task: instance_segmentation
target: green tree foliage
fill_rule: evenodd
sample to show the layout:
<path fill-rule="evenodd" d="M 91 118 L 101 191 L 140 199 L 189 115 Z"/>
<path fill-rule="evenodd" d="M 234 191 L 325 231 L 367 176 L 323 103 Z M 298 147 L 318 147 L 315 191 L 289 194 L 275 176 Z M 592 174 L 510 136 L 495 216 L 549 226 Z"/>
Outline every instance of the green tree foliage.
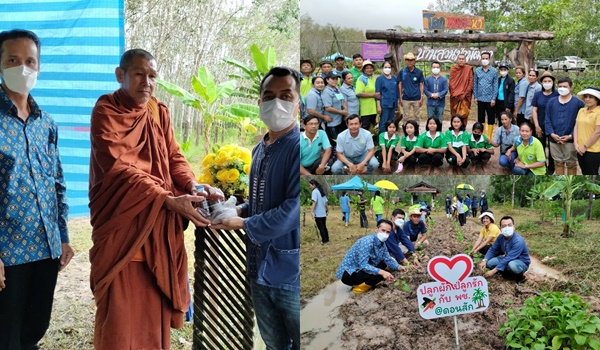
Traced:
<path fill-rule="evenodd" d="M 355 53 L 361 53 L 361 43 L 367 40 L 362 30 L 355 28 L 344 28 L 337 26 L 325 25 L 321 25 L 315 22 L 309 15 L 305 14 L 300 19 L 300 56 L 304 59 L 312 59 L 318 64 L 321 60 L 321 58 L 332 54 L 338 51 L 346 56 L 350 57 Z M 338 42 L 334 44 L 334 32 Z"/>

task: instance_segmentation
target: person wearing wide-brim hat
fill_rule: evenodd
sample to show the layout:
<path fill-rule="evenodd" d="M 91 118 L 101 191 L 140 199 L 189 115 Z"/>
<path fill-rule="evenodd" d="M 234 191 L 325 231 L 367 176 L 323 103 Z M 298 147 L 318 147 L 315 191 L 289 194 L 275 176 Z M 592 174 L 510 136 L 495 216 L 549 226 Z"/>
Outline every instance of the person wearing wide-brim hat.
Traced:
<path fill-rule="evenodd" d="M 356 83 L 356 96 L 359 97 L 359 115 L 361 119 L 361 127 L 368 130 L 370 129 L 371 125 L 375 125 L 376 121 L 377 113 L 376 99 L 381 97 L 379 93 L 376 93 L 376 80 L 374 74 L 374 64 L 369 60 L 362 61 L 363 62 L 361 75 Z"/>
<path fill-rule="evenodd" d="M 420 121 L 420 109 L 423 103 L 425 78 L 421 70 L 415 67 L 416 57 L 412 52 L 409 52 L 403 56 L 406 65 L 398 74 L 398 87 L 400 95 L 399 102 L 403 109 L 403 114 L 405 118 Z"/>
<path fill-rule="evenodd" d="M 542 90 L 535 93 L 531 102 L 532 108 L 532 113 L 531 120 L 534 124 L 537 137 L 541 142 L 545 152 L 547 148 L 549 153 L 548 158 L 548 166 L 546 172 L 548 174 L 553 174 L 555 170 L 554 160 L 550 153 L 550 148 L 548 145 L 548 139 L 545 130 L 545 125 L 546 107 L 551 98 L 560 96 L 559 95 L 555 88 L 555 78 L 550 71 L 545 71 L 538 80 L 542 86 Z"/>
<path fill-rule="evenodd" d="M 586 107 L 579 110 L 576 120 L 573 135 L 579 165 L 582 170 L 583 175 L 597 175 L 600 167 L 600 107 L 597 106 L 600 104 L 600 89 L 595 87 L 588 87 L 576 95 L 582 96 Z"/>
<path fill-rule="evenodd" d="M 480 232 L 479 236 L 477 240 L 473 245 L 470 255 L 472 256 L 477 253 L 485 255 L 496 239 L 501 233 L 499 227 L 493 222 L 495 221 L 493 213 L 490 211 L 484 211 L 479 217 L 483 226 Z"/>

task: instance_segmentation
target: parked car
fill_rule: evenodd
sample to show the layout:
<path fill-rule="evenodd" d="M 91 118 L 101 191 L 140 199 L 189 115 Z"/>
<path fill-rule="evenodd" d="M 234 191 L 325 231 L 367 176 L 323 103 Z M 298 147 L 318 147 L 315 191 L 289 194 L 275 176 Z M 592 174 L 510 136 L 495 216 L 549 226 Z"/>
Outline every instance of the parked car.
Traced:
<path fill-rule="evenodd" d="M 550 71 L 557 70 L 564 70 L 562 71 L 574 70 L 585 71 L 588 62 L 576 56 L 561 56 L 551 62 L 548 68 Z"/>
<path fill-rule="evenodd" d="M 542 69 L 547 70 L 551 62 L 550 60 L 546 59 L 539 59 L 534 62 L 537 69 Z"/>

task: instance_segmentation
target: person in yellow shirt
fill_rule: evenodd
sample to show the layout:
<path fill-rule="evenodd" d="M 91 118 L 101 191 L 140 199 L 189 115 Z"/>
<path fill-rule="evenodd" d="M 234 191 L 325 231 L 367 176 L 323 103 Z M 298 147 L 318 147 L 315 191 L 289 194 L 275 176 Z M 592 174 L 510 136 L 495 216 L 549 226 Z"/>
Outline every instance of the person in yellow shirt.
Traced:
<path fill-rule="evenodd" d="M 583 100 L 586 107 L 579 110 L 573 132 L 574 143 L 578 158 L 579 165 L 583 175 L 597 175 L 600 167 L 600 108 L 598 108 L 600 101 L 600 89 L 593 87 L 589 87 L 578 93 L 579 96 L 583 96 Z"/>
<path fill-rule="evenodd" d="M 472 249 L 470 253 L 471 256 L 477 253 L 485 255 L 496 239 L 500 234 L 500 230 L 496 224 L 495 226 L 493 213 L 490 211 L 484 211 L 479 217 L 483 225 L 484 225 L 480 232 L 479 236 Z"/>
<path fill-rule="evenodd" d="M 386 201 L 381 197 L 381 193 L 378 189 L 375 193 L 374 197 L 371 198 L 371 214 L 375 214 L 376 218 L 376 222 L 379 222 L 382 218 L 384 210 L 383 209 L 383 205 Z"/>

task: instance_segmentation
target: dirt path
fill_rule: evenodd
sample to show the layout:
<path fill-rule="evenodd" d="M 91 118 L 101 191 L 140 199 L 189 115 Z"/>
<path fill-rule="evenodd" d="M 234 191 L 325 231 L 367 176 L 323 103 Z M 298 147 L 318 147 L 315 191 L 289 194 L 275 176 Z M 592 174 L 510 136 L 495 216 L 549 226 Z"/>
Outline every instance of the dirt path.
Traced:
<path fill-rule="evenodd" d="M 364 294 L 351 296 L 339 309 L 339 315 L 344 321 L 345 327 L 341 335 L 342 344 L 340 348 L 360 350 L 375 349 L 410 349 L 414 350 L 449 349 L 455 348 L 454 326 L 452 317 L 426 320 L 419 316 L 416 292 L 418 285 L 431 281 L 424 268 L 403 276 L 410 288 L 410 292 L 405 292 L 390 282 L 381 283 L 371 291 Z M 523 285 L 516 285 L 514 281 L 506 281 L 500 275 L 488 279 L 490 302 L 489 309 L 483 312 L 467 314 L 458 316 L 461 349 L 491 350 L 504 348 L 504 339 L 497 334 L 501 324 L 507 320 L 506 309 L 522 306 L 527 298 L 537 295 L 536 284 L 560 274 L 537 262 L 527 274 L 528 282 Z M 441 217 L 430 231 L 429 239 L 431 243 L 425 250 L 422 263 L 425 267 L 429 258 L 438 255 L 452 256 L 461 253 L 476 239 L 480 226 L 471 218 L 463 228 L 465 232 L 463 242 L 458 242 L 452 221 Z M 398 280 L 403 274 L 396 272 L 395 276 Z M 473 275 L 480 273 L 474 270 Z"/>

